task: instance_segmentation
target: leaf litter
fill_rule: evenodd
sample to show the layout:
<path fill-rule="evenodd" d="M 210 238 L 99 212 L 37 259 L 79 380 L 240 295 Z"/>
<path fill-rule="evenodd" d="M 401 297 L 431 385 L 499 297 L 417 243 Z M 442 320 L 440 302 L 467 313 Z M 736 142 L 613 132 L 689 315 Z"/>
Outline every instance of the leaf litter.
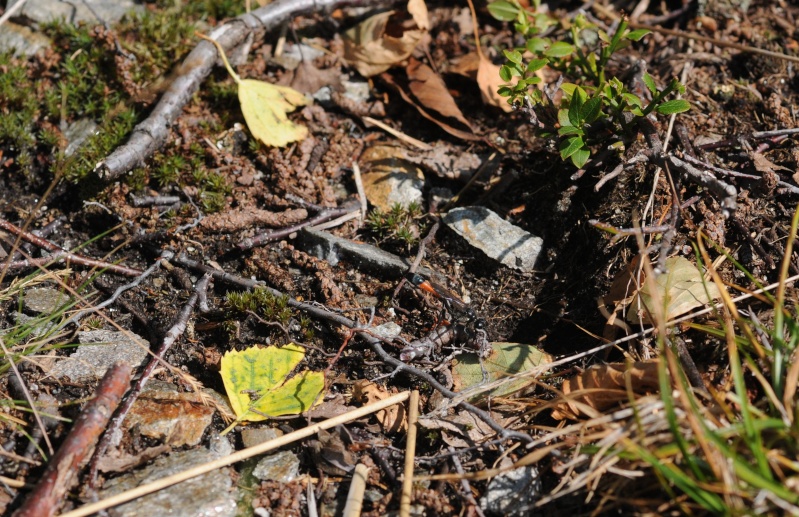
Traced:
<path fill-rule="evenodd" d="M 499 342 L 518 342 L 512 347 L 535 347 L 550 354 L 556 362 L 574 350 L 589 350 L 598 343 L 603 321 L 596 309 L 596 299 L 607 292 L 615 272 L 627 268 L 638 249 L 631 239 L 608 240 L 583 224 L 587 216 L 600 217 L 618 227 L 631 226 L 629 214 L 643 210 L 646 198 L 654 191 L 655 222 L 669 214 L 665 208 L 672 201 L 661 184 L 651 185 L 649 169 L 623 170 L 617 185 L 593 192 L 596 179 L 610 171 L 617 155 L 610 152 L 610 166 L 589 167 L 581 177 L 572 177 L 574 170 L 559 163 L 557 155 L 547 151 L 548 142 L 530 137 L 529 129 L 520 116 L 498 117 L 496 109 L 485 109 L 476 94 L 481 90 L 491 91 L 495 87 L 482 85 L 469 90 L 470 82 L 451 81 L 448 91 L 473 132 L 490 138 L 465 142 L 438 131 L 432 139 L 429 132 L 433 124 L 411 110 L 377 78 L 371 86 L 371 96 L 385 102 L 389 109 L 385 122 L 432 144 L 435 149 L 424 159 L 435 161 L 434 153 L 446 148 L 451 164 L 457 158 L 471 154 L 471 161 L 462 170 L 476 171 L 492 145 L 499 145 L 505 153 L 495 173 L 482 176 L 461 199 L 463 204 L 489 205 L 508 220 L 542 235 L 548 247 L 546 261 L 536 273 L 524 276 L 499 268 L 477 255 L 451 234 L 440 231 L 429 245 L 423 267 L 430 267 L 448 280 L 448 285 L 455 289 L 462 285 L 471 292 L 473 308 L 488 319 L 491 337 Z M 308 139 L 298 145 L 255 151 L 246 145 L 226 147 L 215 145 L 221 130 L 238 116 L 207 104 L 207 92 L 203 92 L 195 105 L 188 106 L 183 117 L 175 124 L 164 154 L 185 156 L 191 165 L 182 169 L 179 184 L 185 183 L 191 174 L 206 175 L 203 184 L 186 189 L 191 202 L 202 199 L 215 173 L 236 187 L 223 196 L 225 212 L 237 216 L 226 220 L 218 233 L 212 236 L 203 224 L 171 234 L 177 225 L 191 223 L 194 213 L 188 205 L 163 213 L 157 208 L 134 208 L 128 203 L 131 195 L 172 193 L 170 182 L 156 183 L 160 159 L 147 160 L 145 171 L 150 182 L 141 187 L 122 182 L 106 190 L 108 208 L 123 218 L 129 226 L 153 239 L 168 239 L 171 246 L 194 253 L 201 249 L 202 258 L 232 274 L 240 274 L 247 278 L 264 279 L 273 285 L 284 286 L 294 299 L 324 300 L 329 287 L 337 287 L 339 291 L 329 304 L 340 310 L 375 306 L 376 324 L 391 316 L 402 325 L 404 339 L 418 338 L 439 322 L 426 302 L 401 291 L 391 313 L 386 308 L 397 280 L 389 274 L 377 273 L 374 277 L 349 260 L 324 268 L 323 261 L 310 255 L 299 239 L 285 237 L 266 247 L 253 250 L 251 255 L 239 256 L 230 253 L 227 243 L 248 237 L 261 229 L 251 227 L 247 212 L 253 207 L 279 211 L 302 208 L 313 218 L 320 209 L 341 202 L 353 193 L 348 167 L 373 140 L 391 143 L 383 134 L 364 128 L 357 116 L 344 116 L 331 105 L 305 107 L 302 117 L 315 141 Z M 436 403 L 438 392 L 425 382 L 404 373 L 391 374 L 391 369 L 358 339 L 347 340 L 336 326 L 317 321 L 311 327 L 319 334 L 314 337 L 298 313 L 282 324 L 285 328 L 268 326 L 247 313 L 232 316 L 228 312 L 197 315 L 194 335 L 188 336 L 169 361 L 202 377 L 204 383 L 222 385 L 217 372 L 222 355 L 229 350 L 244 350 L 255 344 L 306 340 L 312 343 L 297 369 L 317 372 L 330 367 L 328 380 L 331 390 L 324 392 L 328 406 L 319 405 L 299 419 L 275 422 L 268 420 L 241 426 L 249 429 L 287 427 L 302 428 L 315 410 L 331 416 L 341 412 L 335 406 L 360 405 L 352 396 L 357 381 L 370 382 L 364 389 L 368 394 L 362 400 L 385 400 L 397 389 L 420 387 L 425 405 L 422 421 L 430 432 L 426 433 L 422 456 L 417 459 L 417 474 L 455 468 L 442 444 L 464 449 L 456 450 L 468 478 L 475 477 L 495 465 L 503 465 L 501 456 L 510 464 L 528 457 L 520 449 L 492 449 L 496 433 L 473 413 Z M 575 483 L 574 496 L 558 500 L 550 508 L 559 511 L 594 510 L 600 495 L 608 501 L 618 494 L 619 479 L 625 479 L 624 490 L 645 487 L 650 495 L 657 493 L 652 484 L 635 486 L 634 480 L 646 479 L 651 470 L 639 463 L 622 462 L 612 464 L 612 472 L 593 468 L 594 462 L 606 462 L 608 458 L 591 452 L 598 441 L 582 442 L 588 431 L 606 432 L 599 420 L 622 414 L 630 400 L 657 400 L 652 362 L 640 360 L 647 354 L 656 352 L 652 343 L 644 341 L 628 348 L 621 345 L 610 354 L 592 353 L 573 364 L 573 369 L 562 370 L 561 364 L 531 384 L 513 386 L 514 394 L 505 393 L 477 403 L 510 429 L 524 429 L 547 443 L 544 448 L 537 444 L 528 454 L 535 455 L 546 489 L 540 493 L 546 498 L 554 490 L 589 476 L 598 481 L 584 492 Z M 666 270 L 674 273 L 655 283 L 652 294 L 641 277 L 618 301 L 634 296 L 651 297 L 634 310 L 627 301 L 628 313 L 636 313 L 641 324 L 648 329 L 647 310 L 659 299 L 669 317 L 674 318 L 688 307 L 707 305 L 717 294 L 696 265 L 689 246 L 704 228 L 721 237 L 719 241 L 759 279 L 775 281 L 774 274 L 761 265 L 761 255 L 770 254 L 778 263 L 789 234 L 788 215 L 794 200 L 775 189 L 768 197 L 762 196 L 759 183 L 740 180 L 739 185 L 745 187 L 739 200 L 745 234 L 731 228 L 718 215 L 718 207 L 706 193 L 684 184 L 679 189 L 683 206 L 680 216 L 685 222 L 677 232 L 675 249 L 681 261 L 668 260 Z M 689 117 L 676 117 L 686 125 L 689 134 L 701 136 L 713 131 L 715 144 L 722 141 L 722 135 L 739 135 L 758 130 L 780 128 L 785 118 L 785 106 L 795 105 L 795 96 L 783 84 L 792 85 L 790 75 L 776 76 L 747 67 L 747 73 L 742 75 L 730 71 L 726 57 L 709 44 L 702 51 L 712 50 L 715 59 L 711 65 L 703 65 L 700 54 L 694 64 L 695 78 L 691 100 L 693 108 Z M 356 425 L 347 425 L 319 438 L 323 471 L 345 476 L 356 462 L 375 462 L 370 474 L 370 488 L 391 499 L 396 479 L 388 473 L 401 467 L 404 425 L 387 410 L 377 417 L 360 420 Z M 449 116 L 442 117 L 432 109 L 440 97 L 439 83 L 426 106 L 403 80 L 412 78 L 409 62 L 412 56 L 429 69 L 470 74 L 475 78 L 481 61 L 476 52 L 474 39 L 439 22 L 449 16 L 445 7 L 430 11 L 429 25 L 419 40 L 428 52 L 413 52 L 394 62 L 387 70 L 410 98 L 436 120 L 454 119 L 453 127 L 462 127 L 462 121 Z M 754 154 L 741 154 L 738 150 L 718 154 L 730 169 L 743 169 L 748 156 L 754 164 L 746 173 L 757 172 L 767 180 L 770 176 L 785 177 L 785 169 L 796 170 L 798 162 L 788 145 L 795 141 L 789 138 L 786 143 L 775 142 L 758 149 Z M 154 315 L 148 325 L 156 327 L 173 316 L 186 287 L 166 274 L 159 274 L 157 280 L 141 292 L 128 293 L 133 304 L 147 314 Z M 678 327 L 675 332 L 693 336 L 691 350 L 704 360 L 702 373 L 711 386 L 728 386 L 731 381 L 717 342 L 703 339 L 692 330 Z M 423 489 L 421 480 L 414 492 L 414 501 L 431 513 L 446 507 L 453 512 L 469 510 L 461 498 L 460 480 L 452 479 L 441 483 L 439 492 Z M 17 165 L 7 160 L 19 158 L 13 147 L 3 146 L 3 178 L 16 198 L 6 211 L 6 217 L 15 217 L 20 213 L 38 213 L 17 188 L 24 180 L 21 174 L 11 175 Z M 627 50 L 648 60 L 663 78 L 678 74 L 684 57 L 664 56 L 662 42 L 645 41 Z M 758 37 L 751 24 L 773 19 L 776 7 L 758 5 L 737 22 L 719 17 L 721 31 L 732 31 L 742 40 Z M 455 166 L 425 163 L 426 181 L 425 189 L 460 189 L 462 182 L 453 181 Z M 509 46 L 512 38 L 509 27 L 485 19 L 482 48 Z M 433 373 L 434 379 L 448 386 L 449 362 L 438 370 L 450 349 L 432 357 L 429 364 L 413 365 Z M 732 78 L 748 85 L 732 89 L 731 101 L 720 101 L 715 95 L 708 78 L 724 82 Z M 619 421 L 623 429 L 635 428 L 664 413 L 661 404 L 649 413 L 642 407 L 635 420 Z M 291 76 L 257 61 L 263 57 L 255 56 L 251 69 L 278 82 Z M 359 232 L 351 221 L 333 232 L 350 240 L 370 240 L 366 232 Z M 496 376 L 528 372 L 536 367 L 508 355 L 510 365 Z M 367 506 L 373 514 L 383 514 L 396 508 L 396 499 L 368 502 Z M 98 217 L 90 206 L 71 213 L 80 220 L 100 224 L 108 216 Z M 479 362 L 474 361 L 467 376 L 454 375 L 459 381 L 481 383 L 483 374 Z M 241 407 L 252 403 L 257 394 L 279 389 L 286 384 L 278 378 L 276 388 L 243 389 L 247 396 Z M 264 496 L 260 501 L 277 514 L 288 509 L 277 496 Z M 79 230 L 90 225 L 75 224 L 67 232 L 73 243 L 95 237 Z M 489 490 L 485 481 L 472 478 L 469 490 L 481 498 Z M 728 265 L 722 271 L 726 281 L 744 283 L 743 276 Z M 220 283 L 213 294 L 209 292 L 209 303 L 222 306 L 225 287 Z M 138 258 L 136 249 L 129 248 L 126 260 L 144 267 L 151 256 Z M 476 63 L 460 68 L 447 66 L 455 57 L 467 62 L 469 54 L 477 57 Z M 768 326 L 774 314 L 755 304 L 752 308 Z M 550 434 L 554 415 L 566 419 L 556 424 L 564 434 Z M 47 204 L 49 214 L 63 209 L 65 205 L 56 201 Z M 303 485 L 289 484 L 296 494 L 295 503 L 305 493 Z M 421 30 L 411 16 L 405 16 L 407 30 Z M 675 503 L 670 498 L 658 501 L 667 511 L 675 509 Z M 70 386 L 60 392 L 88 394 L 87 389 Z M 328 355 L 337 351 L 342 342 L 347 343 L 336 363 Z M 107 240 L 116 243 L 124 242 L 128 235 L 115 234 Z M 245 169 L 251 177 L 247 183 L 238 182 L 239 174 Z M 323 493 L 321 504 L 332 504 L 336 497 Z M 305 461 L 309 474 L 314 475 L 314 461 Z M 456 361 L 465 365 L 470 359 L 463 354 Z M 102 246 L 88 251 L 103 252 L 107 242 L 101 240 Z M 41 153 L 37 163 L 46 163 L 50 158 Z M 300 451 L 314 458 L 311 446 Z M 75 276 L 70 278 L 70 286 L 83 281 Z M 641 510 L 619 503 L 623 510 Z M 15 413 L 20 422 L 25 422 L 25 414 Z M 341 42 L 331 41 L 331 51 L 339 51 L 334 47 Z M 465 448 L 480 446 L 479 454 Z M 397 429 L 397 434 L 386 434 L 386 429 Z M 503 98 L 496 106 L 507 109 Z M 193 161 L 188 150 L 200 155 Z M 31 366 L 26 375 L 35 375 L 35 369 Z M 265 217 L 254 222 L 261 228 Z M 782 34 L 779 25 L 774 25 L 777 35 Z M 557 448 L 558 455 L 544 454 Z M 135 451 L 137 443 L 125 443 Z M 680 429 L 690 435 L 690 430 L 685 426 Z M 777 95 L 779 102 L 772 102 L 772 95 Z M 663 451 L 667 451 L 672 444 L 664 444 Z M 286 108 L 286 113 L 302 104 Z M 491 63 L 484 55 L 482 64 Z M 486 74 L 484 80 L 497 80 Z M 399 12 L 393 20 L 404 18 Z M 621 355 L 630 360 L 622 364 Z M 150 457 L 139 451 L 143 460 Z M 279 318 L 263 317 L 270 322 Z M 651 436 L 656 439 L 668 432 Z M 316 73 L 308 66 L 311 77 Z M 406 48 L 395 56 L 406 54 Z M 24 452 L 18 446 L 14 453 Z M 53 352 L 66 355 L 70 351 Z M 630 146 L 642 145 L 631 141 Z M 650 9 L 659 12 L 660 6 Z"/>

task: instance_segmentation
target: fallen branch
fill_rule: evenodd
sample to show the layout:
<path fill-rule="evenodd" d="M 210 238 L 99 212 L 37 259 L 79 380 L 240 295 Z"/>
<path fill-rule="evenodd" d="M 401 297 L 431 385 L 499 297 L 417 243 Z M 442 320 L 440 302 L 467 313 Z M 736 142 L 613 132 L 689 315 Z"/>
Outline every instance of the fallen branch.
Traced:
<path fill-rule="evenodd" d="M 131 375 L 131 365 L 119 361 L 109 368 L 97 388 L 95 398 L 86 404 L 57 453 L 52 457 L 36 487 L 30 492 L 21 507 L 14 513 L 15 517 L 53 516 L 64 501 L 64 494 L 70 489 L 78 474 L 80 467 L 93 448 L 96 441 L 105 428 L 109 418 L 113 413 L 129 386 Z"/>
<path fill-rule="evenodd" d="M 209 41 L 201 41 L 184 60 L 180 67 L 176 78 L 170 85 L 152 111 L 149 117 L 136 126 L 127 142 L 115 150 L 95 167 L 94 173 L 105 182 L 114 181 L 146 160 L 165 143 L 171 126 L 181 113 L 185 105 L 197 91 L 201 83 L 210 73 L 218 58 L 217 49 Z M 267 32 L 277 27 L 292 17 L 314 11 L 330 10 L 349 5 L 361 5 L 376 7 L 389 5 L 393 2 L 385 0 L 278 0 L 259 9 L 242 15 L 219 26 L 209 33 L 209 37 L 218 42 L 227 54 L 250 39 L 262 39 Z"/>

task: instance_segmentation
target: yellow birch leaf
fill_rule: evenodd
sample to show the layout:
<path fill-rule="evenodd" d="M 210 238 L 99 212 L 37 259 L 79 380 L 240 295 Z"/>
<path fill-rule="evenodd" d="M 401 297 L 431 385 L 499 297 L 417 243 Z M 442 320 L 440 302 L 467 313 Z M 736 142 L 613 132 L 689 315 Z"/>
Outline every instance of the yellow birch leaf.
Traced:
<path fill-rule="evenodd" d="M 223 357 L 221 363 L 221 375 L 232 407 L 237 416 L 237 421 L 258 421 L 277 416 L 301 413 L 311 408 L 316 401 L 321 401 L 319 395 L 324 388 L 324 376 L 322 372 L 303 371 L 287 380 L 287 376 L 302 360 L 305 354 L 304 349 L 294 344 L 290 344 L 283 347 L 250 348 L 242 351 L 229 351 Z"/>
<path fill-rule="evenodd" d="M 241 109 L 248 127 L 255 138 L 268 146 L 282 147 L 290 143 L 304 139 L 309 132 L 306 127 L 295 124 L 288 119 L 287 113 L 293 111 L 299 106 L 308 105 L 308 99 L 301 93 L 289 87 L 275 85 L 268 83 L 250 79 L 241 79 L 238 86 L 238 93 Z"/>
<path fill-rule="evenodd" d="M 229 63 L 220 44 L 216 41 L 201 34 L 195 33 L 200 37 L 209 41 L 216 46 L 229 73 L 238 85 L 238 93 L 241 109 L 248 127 L 255 138 L 267 146 L 282 147 L 290 143 L 304 139 L 309 132 L 306 127 L 295 124 L 288 119 L 287 113 L 294 111 L 298 106 L 308 105 L 309 101 L 303 94 L 289 87 L 279 86 L 264 82 L 251 79 L 242 79 L 234 72 Z"/>

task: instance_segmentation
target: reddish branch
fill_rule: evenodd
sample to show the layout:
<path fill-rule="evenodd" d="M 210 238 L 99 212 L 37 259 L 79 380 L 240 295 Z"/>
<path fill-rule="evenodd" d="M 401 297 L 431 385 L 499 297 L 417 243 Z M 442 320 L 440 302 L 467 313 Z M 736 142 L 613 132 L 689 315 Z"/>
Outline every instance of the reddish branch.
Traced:
<path fill-rule="evenodd" d="M 113 440 L 126 416 L 158 365 L 164 362 L 164 356 L 178 337 L 182 335 L 186 328 L 189 320 L 200 297 L 200 292 L 207 291 L 211 278 L 210 274 L 205 274 L 196 284 L 194 291 L 179 314 L 176 321 L 166 334 L 161 344 L 142 371 L 138 379 L 127 395 L 124 401 L 112 419 L 108 429 L 101 440 L 92 458 L 89 475 L 89 486 L 93 488 L 95 484 L 99 460 L 104 454 Z"/>
<path fill-rule="evenodd" d="M 105 428 L 110 418 L 130 384 L 131 374 L 131 366 L 123 362 L 118 362 L 109 368 L 96 390 L 97 396 L 84 407 L 61 447 L 51 459 L 38 483 L 20 508 L 14 513 L 14 517 L 34 517 L 54 515 L 63 501 L 63 496 L 71 487 L 78 474 L 80 467 L 91 452 L 98 438 Z"/>
<path fill-rule="evenodd" d="M 213 44 L 202 40 L 185 59 L 179 69 L 178 77 L 172 82 L 148 118 L 135 127 L 128 142 L 118 148 L 96 167 L 95 172 L 104 181 L 113 181 L 143 162 L 165 143 L 170 127 L 181 113 L 184 106 L 192 97 L 218 60 L 218 53 Z M 213 30 L 209 36 L 218 42 L 229 56 L 234 48 L 246 43 L 250 37 L 260 40 L 268 32 L 295 16 L 315 11 L 328 11 L 348 5 L 383 6 L 393 3 L 387 0 L 279 0 L 229 21 Z"/>
<path fill-rule="evenodd" d="M 140 270 L 93 259 L 67 251 L 50 241 L 23 230 L 9 222 L 0 218 L 0 228 L 20 237 L 27 242 L 53 253 L 54 255 L 49 258 L 51 262 L 64 260 L 69 264 L 73 264 L 106 270 L 106 271 L 125 276 L 134 277 L 141 275 Z M 21 261 L 30 265 L 38 265 L 39 261 L 27 260 L 29 261 Z M 11 264 L 19 266 L 19 262 Z"/>

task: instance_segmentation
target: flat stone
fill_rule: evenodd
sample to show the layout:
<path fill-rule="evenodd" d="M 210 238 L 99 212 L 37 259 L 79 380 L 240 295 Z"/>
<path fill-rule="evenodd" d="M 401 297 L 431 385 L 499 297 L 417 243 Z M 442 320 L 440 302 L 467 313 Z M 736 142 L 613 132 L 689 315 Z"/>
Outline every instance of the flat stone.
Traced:
<path fill-rule="evenodd" d="M 504 220 L 494 212 L 484 207 L 465 207 L 451 210 L 442 219 L 445 224 L 463 238 L 471 245 L 481 250 L 489 257 L 508 267 L 527 272 L 533 271 L 538 256 L 542 250 L 543 240 Z"/>
<path fill-rule="evenodd" d="M 114 508 L 114 514 L 123 517 L 157 516 L 206 517 L 233 517 L 237 515 L 237 491 L 232 482 L 230 468 L 221 468 L 137 499 Z M 101 499 L 113 496 L 122 492 L 157 480 L 220 458 L 230 453 L 231 447 L 223 438 L 220 445 L 211 450 L 204 448 L 176 452 L 168 456 L 160 457 L 144 468 L 108 481 L 99 495 Z"/>
<path fill-rule="evenodd" d="M 144 12 L 144 6 L 134 0 L 83 0 L 75 2 L 68 2 L 60 0 L 37 0 L 28 2 L 16 13 L 39 23 L 55 21 L 62 19 L 71 24 L 77 24 L 82 21 L 91 24 L 101 24 L 103 21 L 112 24 L 118 21 L 127 13 L 131 11 Z M 12 7 L 18 0 L 8 0 L 6 10 Z M 85 4 L 89 4 L 90 8 Z"/>
<path fill-rule="evenodd" d="M 269 427 L 265 427 L 255 428 L 249 427 L 241 430 L 241 436 L 244 447 L 248 448 L 277 438 L 278 437 L 283 435 L 283 432 L 278 429 Z"/>
<path fill-rule="evenodd" d="M 281 451 L 265 457 L 260 460 L 253 471 L 253 476 L 264 481 L 276 481 L 282 483 L 289 483 L 298 477 L 300 464 L 299 460 L 295 454 L 289 451 Z"/>
<path fill-rule="evenodd" d="M 343 260 L 349 262 L 356 269 L 377 273 L 383 276 L 398 278 L 402 276 L 409 268 L 411 261 L 382 250 L 374 246 L 354 242 L 334 236 L 327 232 L 304 228 L 299 234 L 297 246 L 313 256 L 327 261 L 333 266 Z M 420 268 L 419 272 L 426 276 L 437 275 L 427 268 Z"/>
<path fill-rule="evenodd" d="M 136 427 L 141 435 L 160 440 L 173 447 L 192 446 L 199 444 L 207 427 L 211 424 L 215 407 L 203 405 L 200 393 L 179 392 L 176 385 L 152 380 L 135 402 L 124 422 L 124 426 L 129 429 Z"/>
<path fill-rule="evenodd" d="M 400 170 L 383 172 L 370 172 L 361 174 L 365 193 L 370 203 L 385 213 L 390 211 L 396 205 L 407 207 L 413 203 L 421 204 L 423 196 L 424 179 L 415 174 Z"/>
<path fill-rule="evenodd" d="M 55 313 L 60 309 L 63 310 L 64 306 L 69 302 L 70 296 L 62 291 L 49 287 L 35 287 L 25 290 L 22 299 L 23 309 L 30 313 L 47 315 Z"/>
<path fill-rule="evenodd" d="M 27 27 L 9 22 L 5 22 L 0 31 L 0 52 L 12 52 L 17 57 L 29 57 L 50 46 L 51 42 L 46 36 Z"/>
<path fill-rule="evenodd" d="M 124 361 L 136 368 L 147 357 L 149 348 L 148 342 L 139 336 L 130 332 L 120 332 L 103 330 L 81 331 L 77 335 L 80 345 L 70 357 L 60 358 L 51 371 L 51 375 L 57 378 L 67 378 L 76 383 L 92 382 L 101 378 L 109 367 L 117 361 Z"/>

